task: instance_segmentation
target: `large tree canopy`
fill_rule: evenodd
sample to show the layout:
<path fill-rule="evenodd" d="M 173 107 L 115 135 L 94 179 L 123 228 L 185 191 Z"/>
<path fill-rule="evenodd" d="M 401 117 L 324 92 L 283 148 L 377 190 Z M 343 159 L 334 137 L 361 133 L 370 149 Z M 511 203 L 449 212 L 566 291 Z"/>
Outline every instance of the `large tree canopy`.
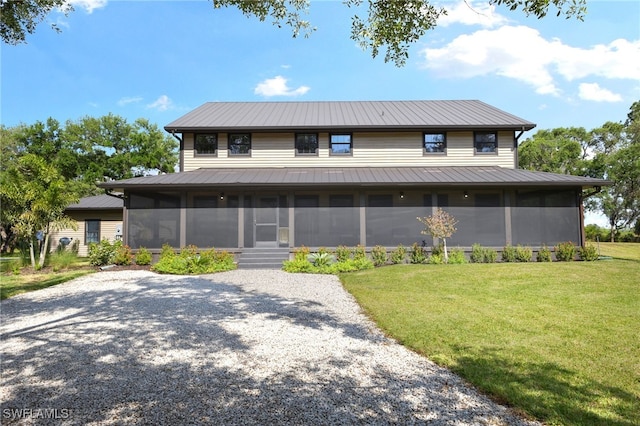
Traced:
<path fill-rule="evenodd" d="M 383 49 L 385 62 L 393 62 L 398 66 L 405 65 L 410 45 L 419 39 L 429 30 L 435 27 L 440 16 L 447 13 L 446 8 L 433 5 L 441 3 L 431 0 L 343 0 L 344 6 L 355 9 L 351 24 L 351 38 L 365 49 L 369 50 L 375 59 Z M 255 17 L 262 21 L 270 18 L 277 27 L 284 25 L 291 27 L 294 38 L 302 33 L 306 38 L 315 29 L 305 17 L 309 11 L 311 0 L 212 0 L 214 8 L 235 7 L 246 15 Z M 10 44 L 18 44 L 26 41 L 26 35 L 34 32 L 37 25 L 55 8 L 63 8 L 67 12 L 71 9 L 65 0 L 1 0 L 2 21 L 0 27 L 0 33 L 4 42 Z M 489 0 L 490 4 L 503 5 L 513 11 L 520 10 L 526 14 L 541 18 L 546 16 L 552 6 L 556 8 L 556 14 L 582 19 L 586 12 L 586 0 Z"/>
<path fill-rule="evenodd" d="M 64 125 L 51 118 L 43 122 L 2 129 L 3 135 L 8 136 L 2 143 L 3 154 L 15 157 L 25 153 L 34 154 L 51 162 L 71 184 L 81 186 L 78 190 L 82 196 L 96 190 L 95 183 L 107 180 L 116 180 L 157 173 L 172 173 L 178 161 L 177 152 L 177 141 L 146 119 L 138 119 L 132 124 L 122 117 L 111 114 L 102 117 L 85 117 L 75 121 L 68 120 Z"/>
<path fill-rule="evenodd" d="M 149 174 L 173 172 L 178 161 L 176 140 L 145 119 L 139 119 L 132 123 L 127 122 L 124 118 L 110 114 L 99 118 L 85 117 L 77 121 L 68 121 L 63 125 L 51 118 L 43 122 L 9 128 L 0 125 L 0 180 L 1 184 L 0 251 L 12 250 L 18 242 L 18 236 L 33 247 L 33 236 L 35 231 L 43 231 L 48 235 L 47 230 L 64 223 L 62 212 L 70 203 L 85 195 L 104 193 L 95 184 L 106 180 L 116 180 Z"/>
<path fill-rule="evenodd" d="M 636 221 L 640 221 L 640 102 L 634 102 L 625 122 L 606 122 L 600 127 L 587 131 L 583 128 L 559 128 L 539 131 L 530 139 L 525 140 L 519 147 L 519 166 L 525 169 L 586 176 L 606 179 L 612 182 L 611 186 L 603 187 L 601 192 L 585 201 L 587 209 L 600 212 L 607 217 L 612 242 L 618 230 L 632 227 Z"/>

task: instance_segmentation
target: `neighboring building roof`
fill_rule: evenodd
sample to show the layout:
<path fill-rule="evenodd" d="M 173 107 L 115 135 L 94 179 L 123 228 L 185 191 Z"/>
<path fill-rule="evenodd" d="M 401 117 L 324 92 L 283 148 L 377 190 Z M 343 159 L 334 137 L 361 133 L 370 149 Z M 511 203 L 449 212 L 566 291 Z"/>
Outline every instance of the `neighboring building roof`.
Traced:
<path fill-rule="evenodd" d="M 92 196 L 83 198 L 77 203 L 69 205 L 66 210 L 116 210 L 123 209 L 123 200 L 112 196 L 106 195 L 100 195 L 98 196 Z"/>
<path fill-rule="evenodd" d="M 249 130 L 257 131 L 296 130 L 311 129 L 315 130 L 350 129 L 370 130 L 401 129 L 498 129 L 529 130 L 535 127 L 535 124 L 501 110 L 478 100 L 444 100 L 442 101 L 355 101 L 313 102 L 212 102 L 206 103 L 164 127 L 169 132 Z"/>
<path fill-rule="evenodd" d="M 470 166 L 468 167 L 376 167 L 344 168 L 224 168 L 208 169 L 204 168 L 185 172 L 135 178 L 99 184 L 104 188 L 109 188 L 121 191 L 125 189 L 171 189 L 206 187 L 223 188 L 233 187 L 238 188 L 293 187 L 334 186 L 427 186 L 440 187 L 444 186 L 485 187 L 489 186 L 502 187 L 548 186 L 583 187 L 605 186 L 611 183 L 607 181 L 585 177 L 488 166 Z"/>

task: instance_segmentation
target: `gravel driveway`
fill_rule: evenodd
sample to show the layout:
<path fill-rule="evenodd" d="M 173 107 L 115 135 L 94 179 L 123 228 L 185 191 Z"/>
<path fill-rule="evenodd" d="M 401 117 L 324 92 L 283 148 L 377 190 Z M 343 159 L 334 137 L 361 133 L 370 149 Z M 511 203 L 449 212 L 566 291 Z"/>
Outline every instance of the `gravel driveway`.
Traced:
<path fill-rule="evenodd" d="M 290 274 L 279 271 L 241 270 L 200 277 L 164 276 L 144 271 L 103 272 L 3 301 L 0 352 L 2 356 L 2 377 L 0 385 L 1 423 L 110 425 L 115 424 L 185 425 L 190 424 L 443 424 L 468 425 L 530 424 L 466 386 L 458 377 L 384 337 L 366 317 L 334 276 Z"/>

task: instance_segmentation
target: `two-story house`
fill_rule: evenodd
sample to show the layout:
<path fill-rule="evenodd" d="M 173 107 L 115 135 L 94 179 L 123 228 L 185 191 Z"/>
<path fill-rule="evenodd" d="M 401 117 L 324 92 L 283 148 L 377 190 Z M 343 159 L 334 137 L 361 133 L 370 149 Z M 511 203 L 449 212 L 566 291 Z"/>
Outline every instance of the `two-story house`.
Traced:
<path fill-rule="evenodd" d="M 124 240 L 133 248 L 159 249 L 163 245 L 225 248 L 238 252 L 246 248 L 263 247 L 277 248 L 355 246 L 408 246 L 417 242 L 430 246 L 435 242 L 420 233 L 424 226 L 415 218 L 431 215 L 434 209 L 441 206 L 458 220 L 457 230 L 449 244 L 469 249 L 473 243 L 500 249 L 507 244 L 537 247 L 566 241 L 583 242 L 582 192 L 608 183 L 597 179 L 522 170 L 517 168 L 518 139 L 535 124 L 474 99 L 446 101 L 278 102 L 213 102 L 204 104 L 164 127 L 180 141 L 180 173 L 137 178 L 105 183 L 100 186 L 124 196 Z"/>

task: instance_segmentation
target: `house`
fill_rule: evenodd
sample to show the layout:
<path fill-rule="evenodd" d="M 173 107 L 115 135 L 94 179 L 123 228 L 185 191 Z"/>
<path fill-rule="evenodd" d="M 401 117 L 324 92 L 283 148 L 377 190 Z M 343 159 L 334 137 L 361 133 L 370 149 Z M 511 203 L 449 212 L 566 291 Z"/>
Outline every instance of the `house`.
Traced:
<path fill-rule="evenodd" d="M 124 195 L 124 240 L 133 248 L 159 249 L 162 245 L 212 247 L 241 252 L 251 248 L 334 247 L 338 245 L 388 246 L 410 245 L 416 242 L 431 246 L 435 242 L 420 233 L 424 226 L 415 218 L 430 215 L 437 206 L 445 209 L 458 220 L 457 229 L 448 244 L 468 249 L 475 243 L 500 249 L 507 244 L 537 247 L 566 241 L 583 242 L 582 195 L 608 183 L 599 179 L 521 170 L 517 168 L 518 140 L 535 124 L 474 99 L 442 101 L 304 102 L 209 102 L 164 126 L 180 143 L 180 173 L 135 178 L 100 184 L 104 189 Z"/>
<path fill-rule="evenodd" d="M 70 245 L 78 240 L 78 255 L 87 257 L 89 244 L 100 242 L 103 237 L 113 242 L 122 238 L 123 212 L 123 200 L 118 198 L 106 195 L 83 197 L 78 203 L 68 206 L 64 213 L 76 222 L 77 230 L 65 229 L 53 232 L 51 238 L 51 249 L 55 250 L 62 241 Z"/>

